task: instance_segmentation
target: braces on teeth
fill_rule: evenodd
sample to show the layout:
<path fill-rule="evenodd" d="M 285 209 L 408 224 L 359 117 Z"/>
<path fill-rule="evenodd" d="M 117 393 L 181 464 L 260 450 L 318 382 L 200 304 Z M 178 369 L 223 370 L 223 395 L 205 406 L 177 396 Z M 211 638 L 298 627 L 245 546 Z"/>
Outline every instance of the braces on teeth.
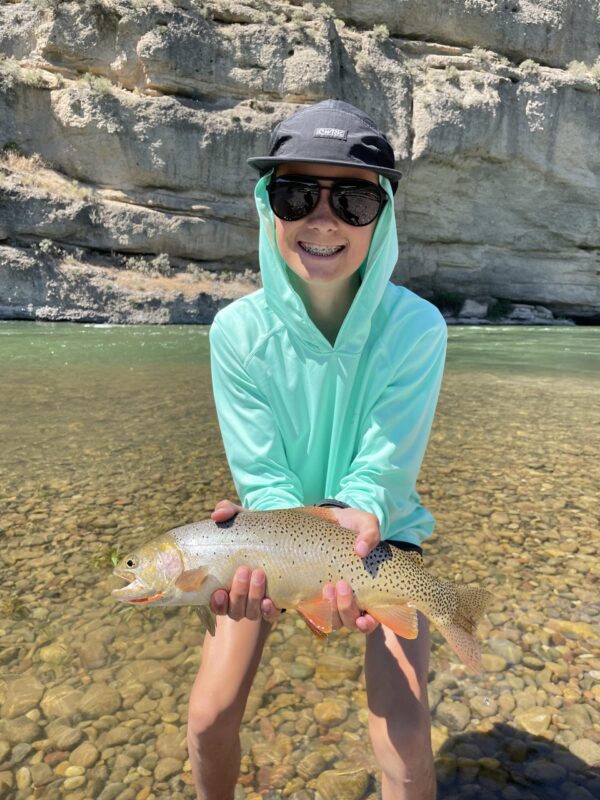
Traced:
<path fill-rule="evenodd" d="M 342 249 L 343 246 L 327 247 L 322 247 L 305 244 L 307 243 L 302 243 L 302 246 L 307 252 L 312 253 L 319 255 L 330 255 Z"/>

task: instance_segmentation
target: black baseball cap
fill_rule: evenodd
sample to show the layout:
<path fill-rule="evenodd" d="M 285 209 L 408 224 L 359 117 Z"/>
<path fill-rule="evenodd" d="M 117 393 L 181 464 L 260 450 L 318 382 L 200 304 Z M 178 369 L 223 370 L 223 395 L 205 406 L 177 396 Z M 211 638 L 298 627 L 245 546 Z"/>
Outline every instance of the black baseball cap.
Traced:
<path fill-rule="evenodd" d="M 321 163 L 366 168 L 390 179 L 394 194 L 402 173 L 395 169 L 395 159 L 393 150 L 387 138 L 363 111 L 343 101 L 329 99 L 299 110 L 277 124 L 271 135 L 267 157 L 251 157 L 246 162 L 263 174 L 278 164 L 293 162 Z"/>

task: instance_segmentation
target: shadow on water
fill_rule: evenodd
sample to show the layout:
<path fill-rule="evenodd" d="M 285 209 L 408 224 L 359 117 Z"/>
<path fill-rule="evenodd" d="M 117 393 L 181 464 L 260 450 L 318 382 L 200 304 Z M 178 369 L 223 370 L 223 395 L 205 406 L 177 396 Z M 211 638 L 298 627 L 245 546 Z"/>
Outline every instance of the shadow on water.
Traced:
<path fill-rule="evenodd" d="M 454 735 L 443 744 L 436 756 L 439 800 L 464 800 L 471 797 L 481 800 L 593 800 L 600 797 L 600 768 L 588 765 L 562 745 L 528 733 L 504 723 L 496 723 L 489 732 L 475 731 Z"/>

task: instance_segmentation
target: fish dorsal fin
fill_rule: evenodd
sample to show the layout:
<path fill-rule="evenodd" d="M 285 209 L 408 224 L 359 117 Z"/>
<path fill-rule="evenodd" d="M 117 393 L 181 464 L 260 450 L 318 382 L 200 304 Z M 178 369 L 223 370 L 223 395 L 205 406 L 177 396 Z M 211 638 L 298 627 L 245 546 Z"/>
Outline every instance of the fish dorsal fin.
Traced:
<path fill-rule="evenodd" d="M 332 620 L 333 612 L 331 600 L 326 600 L 321 597 L 311 599 L 302 601 L 296 606 L 296 610 L 300 613 L 313 633 L 321 638 L 325 638 L 333 629 Z"/>
<path fill-rule="evenodd" d="M 302 507 L 295 509 L 297 510 L 334 524 L 339 525 L 337 518 L 331 507 L 309 506 L 307 507 Z"/>
<path fill-rule="evenodd" d="M 197 591 L 199 590 L 208 574 L 208 569 L 205 567 L 201 567 L 194 569 L 185 571 L 181 573 L 175 582 L 175 586 L 183 592 L 187 593 Z"/>
<path fill-rule="evenodd" d="M 366 609 L 371 616 L 399 636 L 408 639 L 415 639 L 418 634 L 418 624 L 416 608 L 407 604 L 393 604 L 395 605 L 379 606 Z"/>

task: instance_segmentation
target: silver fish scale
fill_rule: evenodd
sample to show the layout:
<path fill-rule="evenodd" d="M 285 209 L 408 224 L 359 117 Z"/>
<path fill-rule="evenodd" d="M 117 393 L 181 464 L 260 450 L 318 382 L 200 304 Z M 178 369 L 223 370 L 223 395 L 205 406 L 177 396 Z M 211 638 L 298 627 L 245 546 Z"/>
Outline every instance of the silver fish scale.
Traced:
<path fill-rule="evenodd" d="M 454 585 L 441 582 L 424 569 L 421 556 L 415 552 L 403 551 L 383 542 L 362 560 L 354 552 L 355 533 L 300 510 L 287 510 L 242 512 L 223 524 L 207 520 L 175 529 L 170 532 L 184 556 L 187 570 L 205 566 L 224 585 L 229 585 L 237 567 L 243 564 L 253 568 L 263 568 L 267 576 L 269 595 L 279 607 L 292 606 L 301 600 L 320 595 L 323 583 L 345 579 L 350 583 L 362 608 L 402 600 L 410 602 L 432 618 L 447 618 L 453 614 L 456 606 L 456 591 Z"/>

